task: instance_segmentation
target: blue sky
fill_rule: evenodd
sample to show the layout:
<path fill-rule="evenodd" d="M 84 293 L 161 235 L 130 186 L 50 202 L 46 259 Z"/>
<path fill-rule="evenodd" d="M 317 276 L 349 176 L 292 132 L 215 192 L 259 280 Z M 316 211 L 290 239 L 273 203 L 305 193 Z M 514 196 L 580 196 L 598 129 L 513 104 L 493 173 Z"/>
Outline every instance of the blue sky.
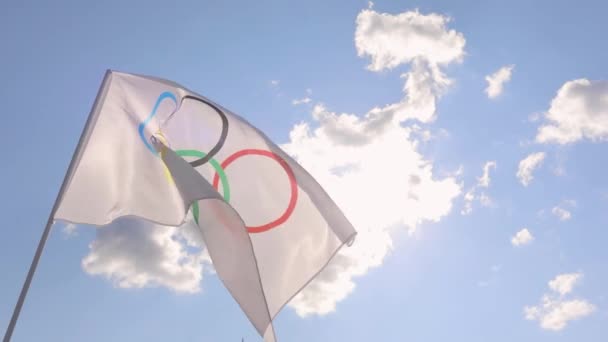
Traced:
<path fill-rule="evenodd" d="M 324 160 L 309 153 L 308 144 L 324 142 L 324 159 L 351 147 L 337 144 L 340 133 L 330 137 L 330 126 L 347 133 L 362 133 L 340 121 L 340 113 L 354 113 L 363 127 L 369 110 L 409 100 L 436 104 L 435 110 L 415 110 L 388 130 L 404 140 L 392 145 L 383 133 L 364 135 L 374 153 L 351 161 L 362 169 L 355 177 L 369 192 L 351 196 L 340 192 L 340 184 L 328 185 L 337 198 L 344 198 L 345 212 L 356 213 L 360 207 L 372 208 L 370 216 L 352 220 L 363 231 L 348 258 L 355 267 L 336 266 L 337 283 L 324 277 L 308 298 L 287 307 L 274 324 L 281 341 L 513 341 L 601 341 L 608 335 L 607 267 L 608 184 L 606 180 L 608 125 L 608 72 L 604 65 L 608 55 L 604 42 L 606 4 L 592 1 L 483 2 L 479 1 L 376 1 L 369 11 L 367 1 L 258 2 L 95 2 L 39 2 L 5 4 L 0 14 L 1 68 L 0 100 L 3 104 L 3 162 L 0 168 L 4 238 L 0 239 L 0 321 L 7 324 L 43 226 L 106 68 L 171 79 L 210 98 L 248 119 L 322 175 Z M 92 276 L 80 262 L 92 252 L 90 243 L 105 240 L 93 228 L 80 227 L 70 235 L 58 224 L 52 232 L 14 336 L 14 341 L 222 341 L 259 340 L 257 334 L 207 264 L 196 294 L 174 291 L 169 283 L 133 288 L 120 287 L 102 272 Z M 400 76 L 429 71 L 435 66 L 451 84 L 425 97 L 402 91 L 407 79 Z M 486 76 L 513 64 L 510 78 L 497 98 L 488 98 Z M 523 159 L 540 151 L 545 158 L 533 168 L 527 187 L 516 175 Z M 417 190 L 398 176 L 401 170 L 421 171 L 423 189 Z M 431 14 L 452 19 L 426 37 L 422 28 Z M 329 137 L 310 135 L 296 141 L 289 134 L 303 123 Z M 355 42 L 359 18 L 380 20 L 374 31 L 361 31 L 361 45 Z M 417 208 L 391 199 L 408 192 L 421 199 Z M 431 52 L 415 44 L 400 46 L 400 35 L 410 35 L 408 42 L 424 36 Z M 393 68 L 380 63 L 376 71 L 369 69 L 375 55 L 399 61 Z M 540 127 L 562 124 L 558 134 L 542 136 Z M 517 247 L 511 240 L 525 227 L 534 239 L 521 238 Z M 493 161 L 488 184 L 479 181 L 487 162 Z M 413 163 L 418 157 L 433 167 L 429 174 Z M 421 27 L 392 19 L 407 14 Z M 456 55 L 444 63 L 436 62 L 444 53 Z M 293 105 L 293 99 L 311 98 L 309 103 Z M 380 34 L 392 44 L 377 44 Z M 440 77 L 427 81 L 436 86 Z"/>

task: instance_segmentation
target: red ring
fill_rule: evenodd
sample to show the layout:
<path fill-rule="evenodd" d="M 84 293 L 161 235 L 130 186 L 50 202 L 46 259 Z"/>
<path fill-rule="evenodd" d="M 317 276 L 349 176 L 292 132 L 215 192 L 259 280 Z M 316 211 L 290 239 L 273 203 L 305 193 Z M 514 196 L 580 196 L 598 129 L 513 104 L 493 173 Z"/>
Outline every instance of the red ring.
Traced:
<path fill-rule="evenodd" d="M 269 151 L 257 149 L 244 149 L 234 153 L 224 160 L 221 164 L 221 168 L 225 170 L 227 166 L 240 157 L 248 155 L 256 155 L 265 156 L 275 160 L 281 165 L 287 174 L 289 179 L 291 190 L 291 197 L 287 208 L 281 216 L 275 220 L 263 225 L 250 227 L 251 226 L 246 226 L 249 233 L 258 233 L 267 231 L 276 227 L 285 222 L 293 213 L 297 201 L 298 193 L 298 188 L 296 179 L 292 169 L 286 161 L 278 155 Z M 213 185 L 215 189 L 219 191 L 219 174 L 216 172 L 213 179 Z"/>

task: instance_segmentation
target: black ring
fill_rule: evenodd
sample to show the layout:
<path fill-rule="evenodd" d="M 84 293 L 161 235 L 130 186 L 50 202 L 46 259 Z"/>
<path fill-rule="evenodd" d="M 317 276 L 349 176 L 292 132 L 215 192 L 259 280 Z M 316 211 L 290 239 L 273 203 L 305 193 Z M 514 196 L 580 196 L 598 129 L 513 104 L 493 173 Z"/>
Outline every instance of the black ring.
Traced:
<path fill-rule="evenodd" d="M 198 101 L 207 105 L 214 109 L 220 117 L 222 121 L 222 129 L 220 137 L 218 141 L 212 149 L 202 158 L 189 162 L 190 166 L 197 167 L 203 165 L 215 156 L 223 146 L 226 140 L 228 132 L 229 123 L 227 118 L 224 112 L 212 103 L 200 98 L 191 95 L 187 95 L 181 98 L 179 107 L 170 115 L 165 122 L 167 122 L 174 114 L 178 112 L 182 104 L 185 99 L 192 99 Z"/>

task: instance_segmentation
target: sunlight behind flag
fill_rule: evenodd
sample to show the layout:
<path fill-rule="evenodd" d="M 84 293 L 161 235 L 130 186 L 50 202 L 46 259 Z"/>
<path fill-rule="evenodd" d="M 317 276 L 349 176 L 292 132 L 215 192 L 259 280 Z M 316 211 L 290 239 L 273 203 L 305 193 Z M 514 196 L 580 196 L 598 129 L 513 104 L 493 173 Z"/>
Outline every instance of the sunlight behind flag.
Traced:
<path fill-rule="evenodd" d="M 55 219 L 76 223 L 104 226 L 120 217 L 131 216 L 169 226 L 178 226 L 183 223 L 189 208 L 202 232 L 218 275 L 260 334 L 268 341 L 275 340 L 271 322 L 285 304 L 321 271 L 341 247 L 353 239 L 356 232 L 341 211 L 316 181 L 303 168 L 259 130 L 237 115 L 205 98 L 171 81 L 110 71 L 86 130 L 64 193 L 60 197 Z"/>

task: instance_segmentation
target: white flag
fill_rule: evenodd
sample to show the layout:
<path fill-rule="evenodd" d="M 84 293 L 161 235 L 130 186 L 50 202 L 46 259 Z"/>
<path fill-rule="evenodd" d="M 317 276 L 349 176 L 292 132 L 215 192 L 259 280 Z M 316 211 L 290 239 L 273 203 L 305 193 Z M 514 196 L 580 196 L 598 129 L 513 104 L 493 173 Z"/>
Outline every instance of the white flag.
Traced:
<path fill-rule="evenodd" d="M 75 223 L 105 225 L 122 216 L 134 216 L 157 223 L 174 226 L 181 225 L 190 206 L 195 220 L 201 229 L 217 273 L 257 330 L 268 342 L 275 339 L 271 323 L 283 306 L 323 269 L 340 247 L 353 240 L 356 232 L 337 206 L 315 180 L 298 164 L 262 133 L 242 118 L 203 97 L 171 81 L 109 71 L 84 134 L 66 190 L 60 197 L 60 204 L 54 218 Z"/>

